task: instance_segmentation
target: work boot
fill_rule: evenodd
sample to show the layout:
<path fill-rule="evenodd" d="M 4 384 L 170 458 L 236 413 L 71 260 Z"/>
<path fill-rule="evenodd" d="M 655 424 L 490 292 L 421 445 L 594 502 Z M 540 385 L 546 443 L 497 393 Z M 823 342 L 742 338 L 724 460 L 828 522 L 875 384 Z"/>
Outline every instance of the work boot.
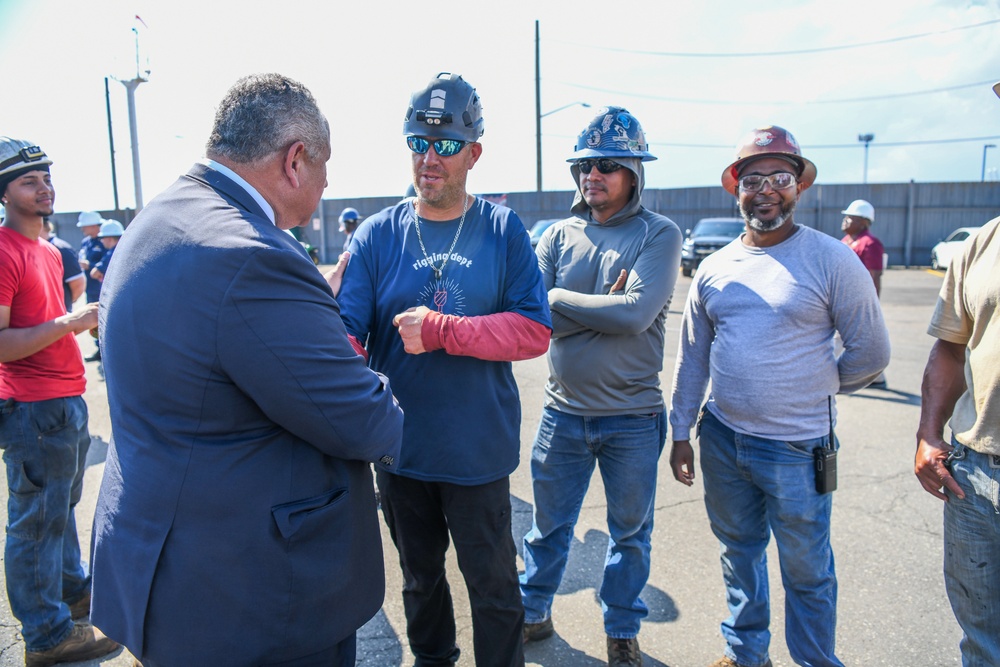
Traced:
<path fill-rule="evenodd" d="M 541 640 L 549 637 L 554 633 L 554 629 L 551 617 L 537 623 L 524 623 L 523 634 L 523 642 L 526 643 L 533 641 Z"/>
<path fill-rule="evenodd" d="M 641 667 L 642 663 L 642 657 L 637 638 L 627 638 L 623 639 L 613 638 L 609 636 L 607 639 L 608 661 L 608 667 Z"/>
<path fill-rule="evenodd" d="M 709 667 L 746 667 L 746 666 L 728 657 L 724 657 L 710 664 Z M 769 659 L 762 667 L 772 667 L 772 663 Z"/>
<path fill-rule="evenodd" d="M 48 667 L 59 663 L 76 662 L 94 659 L 108 654 L 118 649 L 120 645 L 113 640 L 107 637 L 98 629 L 86 622 L 76 622 L 69 636 L 56 646 L 47 650 L 39 651 L 25 652 L 25 667 Z"/>
<path fill-rule="evenodd" d="M 81 599 L 69 605 L 68 604 L 72 620 L 76 621 L 88 617 L 90 613 L 91 594 L 88 590 Z"/>

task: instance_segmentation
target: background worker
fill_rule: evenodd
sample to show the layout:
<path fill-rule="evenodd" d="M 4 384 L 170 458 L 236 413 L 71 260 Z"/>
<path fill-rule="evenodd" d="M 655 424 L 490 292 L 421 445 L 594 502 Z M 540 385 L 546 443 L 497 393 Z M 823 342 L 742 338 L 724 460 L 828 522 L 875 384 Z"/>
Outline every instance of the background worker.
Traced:
<path fill-rule="evenodd" d="M 884 247 L 878 238 L 871 234 L 870 229 L 875 217 L 874 207 L 868 201 L 858 199 L 854 201 L 841 213 L 845 216 L 842 223 L 842 231 L 846 234 L 841 240 L 851 247 L 858 256 L 871 275 L 877 293 L 880 294 L 881 278 L 884 267 Z"/>
<path fill-rule="evenodd" d="M 346 235 L 343 247 L 344 251 L 348 250 L 351 241 L 360 221 L 360 217 L 356 209 L 347 206 L 341 213 L 339 217 L 339 231 Z"/>
<path fill-rule="evenodd" d="M 124 232 L 124 228 L 122 224 L 115 220 L 105 220 L 102 225 L 98 234 L 98 238 L 104 247 L 106 251 L 104 255 L 101 259 L 91 270 L 90 275 L 102 283 L 106 274 L 115 249 L 118 244 L 120 239 Z"/>
<path fill-rule="evenodd" d="M 870 274 L 874 283 L 876 293 L 880 296 L 881 278 L 884 268 L 884 248 L 880 240 L 870 233 L 870 227 L 875 218 L 874 206 L 865 200 L 858 199 L 854 201 L 841 213 L 845 215 L 842 224 L 842 229 L 845 233 L 842 241 L 854 250 Z M 887 389 L 887 383 L 884 372 L 869 384 L 869 388 L 880 389 Z"/>
<path fill-rule="evenodd" d="M 87 211 L 79 213 L 77 227 L 81 230 L 84 236 L 81 242 L 79 257 L 79 263 L 86 276 L 86 303 L 95 303 L 99 301 L 101 286 L 101 281 L 91 276 L 91 270 L 101 259 L 107 251 L 97 237 L 103 220 L 97 211 Z M 85 362 L 101 361 L 101 352 L 99 346 L 95 340 L 96 351 L 83 359 Z"/>

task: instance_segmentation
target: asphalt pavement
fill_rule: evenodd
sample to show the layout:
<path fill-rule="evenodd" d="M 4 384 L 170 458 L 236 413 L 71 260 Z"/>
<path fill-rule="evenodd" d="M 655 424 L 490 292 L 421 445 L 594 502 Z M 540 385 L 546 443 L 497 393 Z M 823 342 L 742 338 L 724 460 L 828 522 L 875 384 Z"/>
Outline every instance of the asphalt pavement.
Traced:
<path fill-rule="evenodd" d="M 832 537 L 839 580 L 838 654 L 847 666 L 934 667 L 962 664 L 958 647 L 961 634 L 947 601 L 942 578 L 942 503 L 924 492 L 912 472 L 922 370 L 933 341 L 925 332 L 943 275 L 938 272 L 899 269 L 888 271 L 883 278 L 883 306 L 893 345 L 892 361 L 887 371 L 889 390 L 863 390 L 852 396 L 839 396 L 840 483 L 834 498 Z M 639 635 L 646 667 L 703 667 L 722 655 L 723 646 L 718 624 L 727 615 L 716 541 L 707 523 L 700 477 L 690 489 L 672 480 L 666 450 L 660 460 L 651 575 L 643 596 L 651 611 Z M 600 475 L 595 473 L 577 525 L 567 572 L 554 604 L 555 636 L 526 647 L 527 664 L 547 667 L 596 667 L 607 663 L 598 592 L 607 544 L 606 507 Z M 397 554 L 383 525 L 387 586 L 384 608 L 359 632 L 358 666 L 367 667 L 412 667 L 413 659 L 406 642 Z M 514 364 L 522 398 L 521 465 L 511 478 L 514 537 L 519 549 L 531 522 L 532 496 L 527 462 L 540 413 L 547 366 L 544 358 Z M 111 432 L 105 390 L 95 363 L 87 363 L 88 389 L 85 396 L 90 410 L 93 441 L 78 518 L 81 545 L 87 550 L 94 507 Z M 772 597 L 771 656 L 775 667 L 793 666 L 784 642 L 784 601 L 773 541 L 768 552 Z M 455 602 L 462 667 L 474 666 L 471 620 L 464 583 L 451 550 L 448 560 L 448 574 Z M 0 606 L 0 667 L 23 666 L 23 645 L 4 593 Z M 680 277 L 667 322 L 666 357 L 660 381 L 669 392 L 681 313 L 691 279 Z M 105 659 L 78 664 L 131 667 L 132 657 L 123 649 Z M 767 340 L 748 352 L 747 363 L 767 352 Z M 85 356 L 93 351 L 93 341 L 85 334 L 79 338 Z M 0 482 L 6 498 L 6 476 Z M 0 517 L 6 522 L 5 504 Z"/>

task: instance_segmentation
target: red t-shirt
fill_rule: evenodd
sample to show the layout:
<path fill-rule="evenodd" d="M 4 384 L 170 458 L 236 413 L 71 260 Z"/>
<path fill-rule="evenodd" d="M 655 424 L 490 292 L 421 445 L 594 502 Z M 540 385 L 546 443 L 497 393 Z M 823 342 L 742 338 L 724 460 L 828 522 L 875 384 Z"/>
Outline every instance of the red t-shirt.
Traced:
<path fill-rule="evenodd" d="M 850 246 L 859 257 L 866 268 L 870 271 L 883 271 L 884 267 L 884 262 L 883 258 L 884 248 L 880 241 L 869 233 L 867 229 L 860 233 L 856 239 L 852 239 L 851 235 L 845 235 L 842 240 L 846 244 Z"/>
<path fill-rule="evenodd" d="M 29 328 L 66 314 L 62 285 L 62 262 L 57 249 L 51 244 L 41 239 L 31 240 L 11 229 L 0 226 L 0 306 L 10 307 L 10 328 Z M 83 395 L 86 385 L 82 356 L 74 335 L 67 334 L 51 345 L 25 358 L 0 364 L 0 398 L 29 402 Z"/>

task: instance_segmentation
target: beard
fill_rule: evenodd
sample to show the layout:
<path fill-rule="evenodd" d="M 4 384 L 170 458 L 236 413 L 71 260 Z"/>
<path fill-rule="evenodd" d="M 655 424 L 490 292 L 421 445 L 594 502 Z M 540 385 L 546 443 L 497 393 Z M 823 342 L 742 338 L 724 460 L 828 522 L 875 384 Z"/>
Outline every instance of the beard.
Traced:
<path fill-rule="evenodd" d="M 744 207 L 743 203 L 739 202 L 738 207 L 741 215 L 749 228 L 759 232 L 768 232 L 779 228 L 791 217 L 797 204 L 797 200 L 793 199 L 788 201 L 781 200 L 779 204 L 779 214 L 769 221 L 763 221 L 753 215 L 749 207 Z"/>

